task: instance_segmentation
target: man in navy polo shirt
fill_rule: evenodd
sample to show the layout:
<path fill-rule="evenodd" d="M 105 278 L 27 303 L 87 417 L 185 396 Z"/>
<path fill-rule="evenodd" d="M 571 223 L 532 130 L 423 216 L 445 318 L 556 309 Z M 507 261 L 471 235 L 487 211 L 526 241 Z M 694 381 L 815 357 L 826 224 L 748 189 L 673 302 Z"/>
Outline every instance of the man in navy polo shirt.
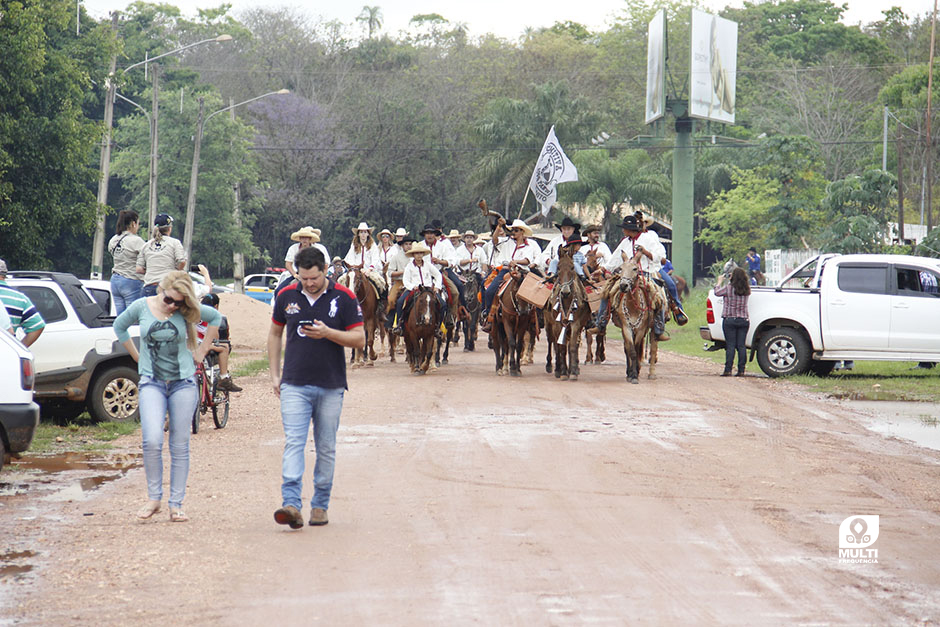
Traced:
<path fill-rule="evenodd" d="M 280 397 L 285 440 L 282 468 L 282 507 L 274 513 L 275 521 L 296 530 L 303 527 L 301 492 L 304 469 L 304 449 L 312 421 L 315 444 L 314 488 L 309 524 L 315 526 L 328 524 L 327 514 L 334 472 L 336 440 L 344 394 L 347 388 L 344 347 L 364 349 L 365 343 L 362 313 L 355 294 L 326 277 L 326 260 L 318 249 L 311 247 L 300 251 L 295 258 L 300 283 L 281 291 L 276 297 L 268 340 L 269 367 L 275 393 Z M 285 328 L 287 332 L 283 376 L 281 370 L 281 347 Z"/>

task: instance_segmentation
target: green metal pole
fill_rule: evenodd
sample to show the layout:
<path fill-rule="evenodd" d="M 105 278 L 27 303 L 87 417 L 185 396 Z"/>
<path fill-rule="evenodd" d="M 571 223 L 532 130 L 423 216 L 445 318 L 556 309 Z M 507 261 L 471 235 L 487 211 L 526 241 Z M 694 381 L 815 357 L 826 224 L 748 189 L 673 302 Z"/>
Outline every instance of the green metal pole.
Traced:
<path fill-rule="evenodd" d="M 693 282 L 693 201 L 694 161 L 691 138 L 693 130 L 693 121 L 688 118 L 677 118 L 676 123 L 677 134 L 673 160 L 672 217 L 672 260 L 676 273 L 685 278 L 691 286 Z"/>

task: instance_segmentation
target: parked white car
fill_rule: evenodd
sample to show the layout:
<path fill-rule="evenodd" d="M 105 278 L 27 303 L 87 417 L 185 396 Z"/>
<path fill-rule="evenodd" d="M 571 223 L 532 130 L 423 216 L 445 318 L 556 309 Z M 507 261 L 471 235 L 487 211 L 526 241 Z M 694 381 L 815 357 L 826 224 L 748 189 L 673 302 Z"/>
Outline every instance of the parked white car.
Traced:
<path fill-rule="evenodd" d="M 117 341 L 111 314 L 106 314 L 77 278 L 70 274 L 60 273 L 19 271 L 8 274 L 7 285 L 28 295 L 46 322 L 45 330 L 30 348 L 36 367 L 35 397 L 42 406 L 42 412 L 55 415 L 62 419 L 71 419 L 87 409 L 95 419 L 113 421 L 138 419 L 137 366 L 123 345 Z"/>
<path fill-rule="evenodd" d="M 33 400 L 34 369 L 33 358 L 29 350 L 25 346 L 6 331 L 0 330 L 0 468 L 8 455 L 16 455 L 28 450 L 39 422 L 39 407 Z"/>
<path fill-rule="evenodd" d="M 811 259 L 788 275 L 778 287 L 753 287 L 748 303 L 749 327 L 745 345 L 755 351 L 760 368 L 772 378 L 811 371 L 821 375 L 828 374 L 838 360 L 858 360 L 940 362 L 940 259 L 895 255 L 846 255 L 824 254 Z M 724 338 L 721 322 L 722 299 L 711 291 L 706 306 L 707 326 L 699 328 L 702 338 L 723 346 Z"/>

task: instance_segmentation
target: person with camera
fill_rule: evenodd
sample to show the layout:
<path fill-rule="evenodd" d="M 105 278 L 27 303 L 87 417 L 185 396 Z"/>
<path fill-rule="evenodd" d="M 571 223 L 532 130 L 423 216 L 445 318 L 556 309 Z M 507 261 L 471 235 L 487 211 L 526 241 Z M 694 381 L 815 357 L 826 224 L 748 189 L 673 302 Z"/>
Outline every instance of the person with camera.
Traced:
<path fill-rule="evenodd" d="M 163 279 L 173 271 L 183 271 L 186 267 L 187 257 L 182 244 L 179 240 L 171 236 L 173 225 L 173 218 L 167 214 L 161 213 L 154 218 L 154 231 L 151 235 L 151 239 L 144 244 L 138 255 L 136 263 L 136 272 L 143 275 L 143 286 L 141 295 L 147 297 L 156 295 L 158 286 Z"/>

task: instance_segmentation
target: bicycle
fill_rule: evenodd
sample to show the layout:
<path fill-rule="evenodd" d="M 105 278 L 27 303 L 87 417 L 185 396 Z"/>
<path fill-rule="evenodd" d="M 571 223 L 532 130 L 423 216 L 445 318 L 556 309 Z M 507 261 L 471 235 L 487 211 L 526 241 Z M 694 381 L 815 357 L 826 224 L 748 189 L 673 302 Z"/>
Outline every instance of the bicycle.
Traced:
<path fill-rule="evenodd" d="M 199 393 L 199 399 L 192 420 L 192 433 L 196 434 L 199 430 L 200 416 L 211 409 L 214 422 L 218 430 L 225 427 L 228 421 L 230 406 L 229 391 L 218 388 L 220 378 L 218 360 L 215 353 L 209 352 L 201 363 L 196 366 L 196 380 Z"/>

